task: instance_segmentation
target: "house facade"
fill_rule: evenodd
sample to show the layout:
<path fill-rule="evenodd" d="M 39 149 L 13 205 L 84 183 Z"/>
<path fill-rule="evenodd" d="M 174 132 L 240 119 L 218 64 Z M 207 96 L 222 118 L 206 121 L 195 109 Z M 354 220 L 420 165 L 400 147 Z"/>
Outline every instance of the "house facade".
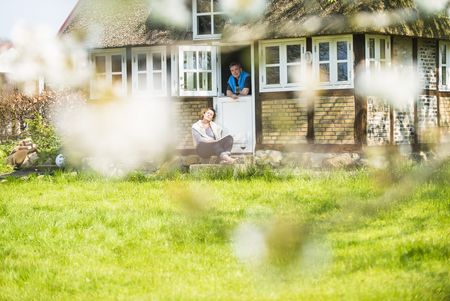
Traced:
<path fill-rule="evenodd" d="M 383 1 L 299 1 L 277 0 L 269 1 L 263 16 L 237 25 L 222 11 L 216 0 L 194 0 L 183 3 L 191 18 L 188 24 L 182 28 L 162 23 L 146 1 L 136 0 L 80 0 L 61 29 L 61 34 L 82 34 L 88 37 L 93 73 L 90 89 L 90 97 L 95 100 L 105 86 L 113 87 L 117 93 L 149 100 L 172 101 L 178 121 L 179 150 L 189 151 L 193 149 L 190 127 L 197 120 L 200 109 L 209 106 L 216 107 L 218 120 L 235 138 L 234 152 L 252 152 L 257 149 L 349 151 L 358 150 L 365 146 L 390 145 L 417 145 L 435 142 L 450 131 L 450 20 L 448 16 L 422 15 L 413 1 L 400 1 L 389 6 Z M 373 93 L 357 84 L 362 70 L 369 74 L 364 86 L 377 86 L 377 78 L 370 75 L 390 68 L 417 75 L 420 87 L 412 87 L 419 92 L 409 97 L 399 93 L 402 102 L 395 100 L 396 94 Z M 225 96 L 230 62 L 240 62 L 252 78 L 251 95 L 235 101 Z"/>

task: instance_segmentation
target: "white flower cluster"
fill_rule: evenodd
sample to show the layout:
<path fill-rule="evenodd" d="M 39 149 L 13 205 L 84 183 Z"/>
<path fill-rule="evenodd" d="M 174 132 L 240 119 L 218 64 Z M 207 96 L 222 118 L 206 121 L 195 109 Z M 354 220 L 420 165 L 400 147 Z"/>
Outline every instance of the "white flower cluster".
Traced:
<path fill-rule="evenodd" d="M 84 85 L 89 78 L 90 72 L 88 61 L 88 54 L 79 43 L 71 39 L 58 37 L 49 29 L 45 27 L 30 28 L 20 23 L 13 31 L 12 40 L 14 48 L 5 59 L 5 64 L 8 71 L 8 76 L 13 82 L 20 83 L 25 83 L 38 80 L 43 77 L 53 88 L 78 87 Z"/>

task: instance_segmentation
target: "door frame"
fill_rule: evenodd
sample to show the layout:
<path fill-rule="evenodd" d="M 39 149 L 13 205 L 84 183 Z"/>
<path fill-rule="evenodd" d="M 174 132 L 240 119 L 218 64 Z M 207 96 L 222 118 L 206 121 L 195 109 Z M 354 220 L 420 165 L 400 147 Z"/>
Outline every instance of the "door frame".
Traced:
<path fill-rule="evenodd" d="M 217 97 L 228 97 L 226 96 L 220 96 L 222 89 L 222 72 L 221 51 L 221 47 L 225 46 L 229 47 L 236 46 L 236 47 L 243 46 L 250 46 L 250 54 L 251 66 L 250 70 L 251 74 L 251 110 L 252 134 L 253 138 L 251 150 L 251 153 L 254 154 L 256 146 L 256 118 L 255 97 L 256 93 L 255 88 L 255 64 L 254 43 L 250 41 L 248 42 L 237 42 L 233 43 L 229 42 L 217 42 L 212 44 L 217 47 L 217 66 L 220 66 L 220 68 L 216 68 L 217 70 L 217 80 L 218 96 L 213 97 L 213 105 L 214 109 L 217 109 Z"/>

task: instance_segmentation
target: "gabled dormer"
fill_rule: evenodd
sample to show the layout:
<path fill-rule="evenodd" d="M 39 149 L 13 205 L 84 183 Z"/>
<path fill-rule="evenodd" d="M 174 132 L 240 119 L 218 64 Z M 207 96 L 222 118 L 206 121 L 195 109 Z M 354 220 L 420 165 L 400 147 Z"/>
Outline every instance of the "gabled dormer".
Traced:
<path fill-rule="evenodd" d="M 219 0 L 192 0 L 193 26 L 193 36 L 195 40 L 217 39 L 221 38 L 221 35 L 225 24 L 228 18 L 224 13 L 220 5 Z"/>

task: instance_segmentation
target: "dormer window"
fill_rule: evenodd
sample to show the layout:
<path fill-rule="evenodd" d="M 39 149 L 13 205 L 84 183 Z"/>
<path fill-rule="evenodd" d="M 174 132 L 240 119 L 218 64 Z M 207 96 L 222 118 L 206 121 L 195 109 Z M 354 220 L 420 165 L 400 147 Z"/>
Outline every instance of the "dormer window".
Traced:
<path fill-rule="evenodd" d="M 220 38 L 226 19 L 226 17 L 224 13 L 219 10 L 221 10 L 220 5 L 218 0 L 193 0 L 193 31 L 195 39 L 211 39 Z"/>

